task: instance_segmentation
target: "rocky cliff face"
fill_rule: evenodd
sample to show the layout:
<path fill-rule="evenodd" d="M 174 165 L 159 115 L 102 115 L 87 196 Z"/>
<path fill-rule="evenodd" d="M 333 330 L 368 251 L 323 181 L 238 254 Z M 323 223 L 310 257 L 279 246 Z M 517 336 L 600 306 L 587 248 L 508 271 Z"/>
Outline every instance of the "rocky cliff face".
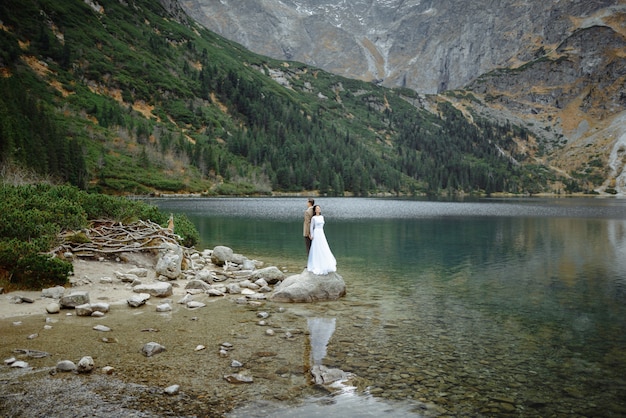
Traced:
<path fill-rule="evenodd" d="M 220 0 L 181 0 L 181 5 L 194 18 L 210 29 L 259 53 L 276 58 L 301 61 L 341 75 L 368 80 L 379 80 L 388 87 L 404 86 L 424 93 L 434 93 L 463 86 L 478 76 L 497 67 L 509 66 L 528 61 L 559 44 L 585 21 L 613 13 L 610 7 L 622 3 L 617 0 L 548 0 L 544 1 L 494 0 L 469 1 L 465 0 L 285 0 L 279 1 L 257 0 L 238 1 Z"/>

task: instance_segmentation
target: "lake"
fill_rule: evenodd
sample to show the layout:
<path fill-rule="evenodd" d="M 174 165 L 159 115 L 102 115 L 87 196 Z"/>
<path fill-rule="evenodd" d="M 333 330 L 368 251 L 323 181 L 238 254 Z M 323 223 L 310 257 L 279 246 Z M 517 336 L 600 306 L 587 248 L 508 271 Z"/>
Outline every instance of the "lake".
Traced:
<path fill-rule="evenodd" d="M 485 199 L 457 202 L 378 198 L 316 198 L 326 220 L 325 232 L 338 264 L 338 272 L 346 282 L 348 295 L 341 301 L 322 305 L 315 314 L 333 319 L 333 328 L 322 363 L 354 374 L 368 382 L 366 396 L 345 390 L 332 396 L 332 401 L 306 398 L 299 407 L 264 404 L 233 412 L 232 416 L 297 415 L 388 416 L 434 416 L 453 413 L 459 416 L 626 416 L 626 243 L 626 200 L 610 198 L 541 198 Z M 148 200 L 167 212 L 185 213 L 200 231 L 202 249 L 224 244 L 239 253 L 299 274 L 307 263 L 301 230 L 306 197 L 292 198 L 197 198 Z"/>

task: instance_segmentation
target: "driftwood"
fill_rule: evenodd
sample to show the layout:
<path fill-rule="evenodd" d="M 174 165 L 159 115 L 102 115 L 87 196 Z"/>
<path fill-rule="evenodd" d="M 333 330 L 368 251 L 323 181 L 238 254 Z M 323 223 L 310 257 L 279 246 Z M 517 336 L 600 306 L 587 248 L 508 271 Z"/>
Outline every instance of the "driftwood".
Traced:
<path fill-rule="evenodd" d="M 116 222 L 105 220 L 95 220 L 90 228 L 77 231 L 65 231 L 60 234 L 61 244 L 51 252 L 58 254 L 70 252 L 77 256 L 88 257 L 104 256 L 104 257 L 126 252 L 149 251 L 163 249 L 165 243 L 169 243 L 179 245 L 180 237 L 169 228 L 164 228 L 154 222 L 141 220 L 126 226 L 120 222 Z"/>

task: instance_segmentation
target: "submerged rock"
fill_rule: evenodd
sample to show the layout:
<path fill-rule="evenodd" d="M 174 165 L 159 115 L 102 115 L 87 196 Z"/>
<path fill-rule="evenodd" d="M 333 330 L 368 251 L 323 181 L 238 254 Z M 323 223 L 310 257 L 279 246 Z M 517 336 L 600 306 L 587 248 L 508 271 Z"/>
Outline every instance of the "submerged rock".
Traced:
<path fill-rule="evenodd" d="M 236 384 L 249 383 L 253 383 L 253 378 L 249 376 L 238 373 L 239 374 L 232 374 L 226 375 L 225 374 L 224 379 L 230 383 Z"/>

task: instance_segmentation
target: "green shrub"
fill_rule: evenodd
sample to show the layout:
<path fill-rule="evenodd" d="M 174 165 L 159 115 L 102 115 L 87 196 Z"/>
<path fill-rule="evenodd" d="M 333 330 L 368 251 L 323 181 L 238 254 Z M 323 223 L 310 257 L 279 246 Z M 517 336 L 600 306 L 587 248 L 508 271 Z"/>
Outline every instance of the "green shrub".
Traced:
<path fill-rule="evenodd" d="M 64 230 L 77 230 L 88 227 L 90 220 L 111 220 L 124 223 L 131 223 L 140 220 L 149 220 L 163 226 L 167 225 L 167 216 L 155 206 L 139 201 L 99 194 L 91 194 L 72 186 L 54 186 L 46 184 L 20 186 L 0 185 L 0 277 L 8 277 L 8 285 L 25 288 L 40 288 L 52 285 L 64 285 L 73 269 L 72 263 L 53 257 L 48 253 L 58 245 L 59 233 Z M 181 244 L 190 247 L 199 242 L 199 235 L 193 224 L 183 215 L 176 215 L 175 220 L 175 232 L 182 237 Z M 70 238 L 74 242 L 83 242 L 88 239 L 83 233 L 76 233 Z"/>
<path fill-rule="evenodd" d="M 188 219 L 186 215 L 182 214 L 178 214 L 174 216 L 174 232 L 182 238 L 181 245 L 188 247 L 192 247 L 200 241 L 199 233 L 196 228 L 194 224 Z"/>

